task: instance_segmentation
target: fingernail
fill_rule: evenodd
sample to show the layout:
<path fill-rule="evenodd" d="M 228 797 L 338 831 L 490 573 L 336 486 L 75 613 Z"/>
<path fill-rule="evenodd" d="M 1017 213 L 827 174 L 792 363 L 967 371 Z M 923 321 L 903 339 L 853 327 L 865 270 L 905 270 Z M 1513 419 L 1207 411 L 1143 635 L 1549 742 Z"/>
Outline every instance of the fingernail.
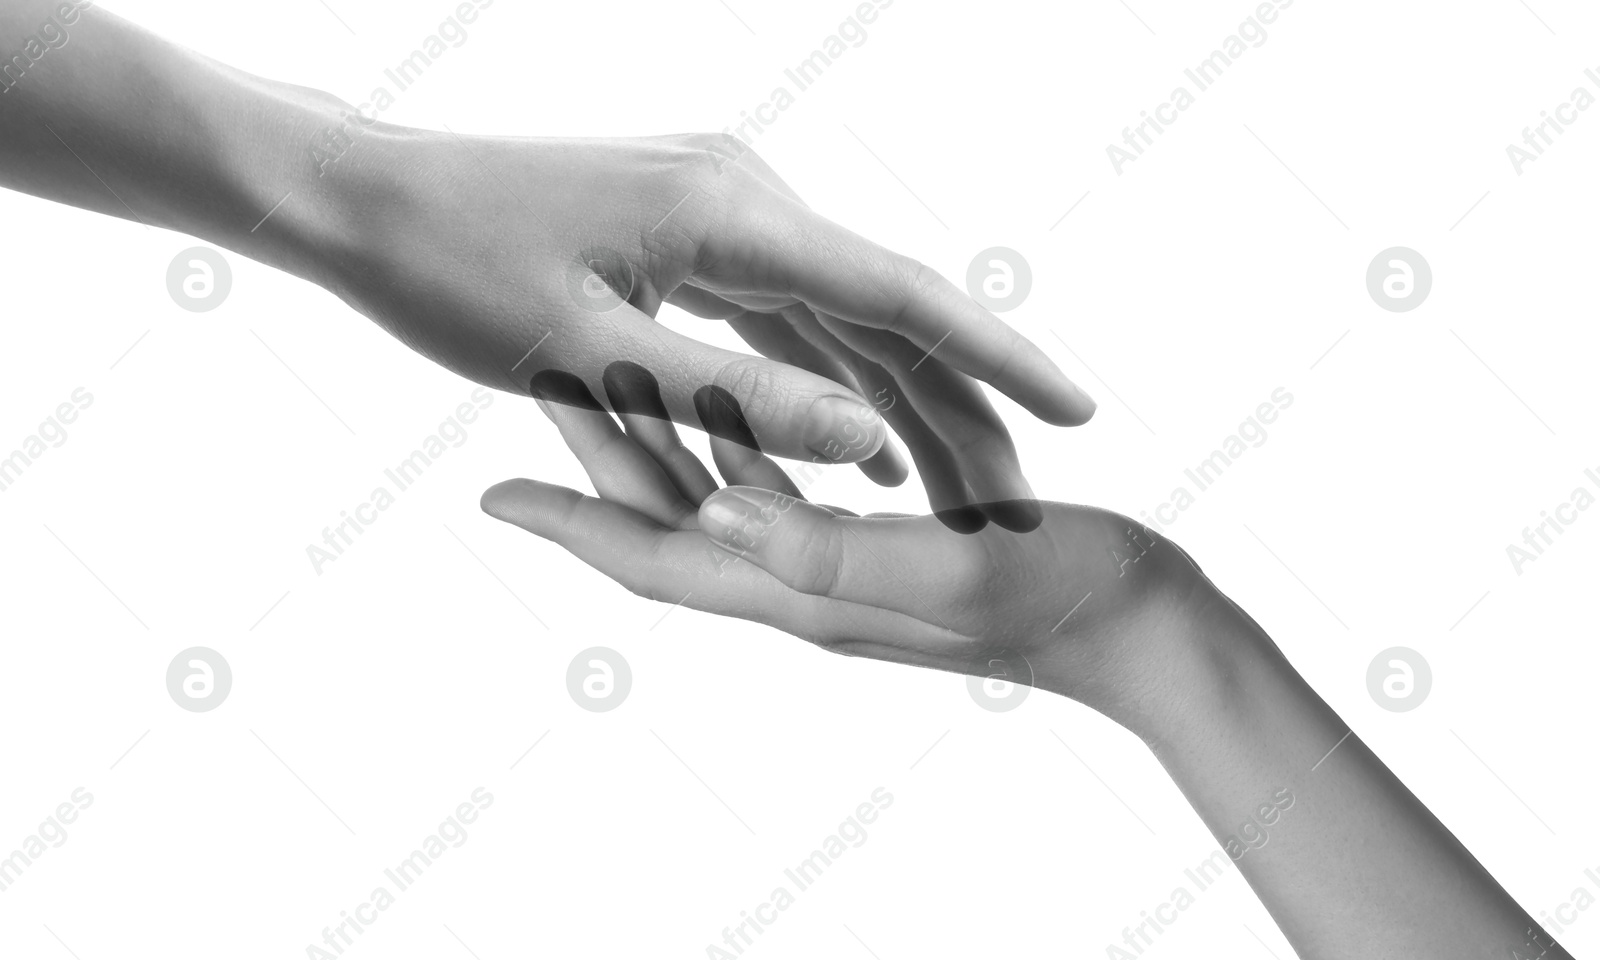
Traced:
<path fill-rule="evenodd" d="M 765 491 L 744 491 L 737 488 L 725 488 L 708 498 L 702 505 L 699 516 L 702 532 L 723 547 L 739 555 L 748 555 L 756 549 L 765 533 L 794 501 L 790 498 Z"/>
<path fill-rule="evenodd" d="M 743 552 L 749 539 L 744 532 L 752 514 L 747 503 L 743 499 L 724 491 L 710 497 L 701 506 L 699 517 L 702 532 L 718 544 L 736 552 Z"/>
<path fill-rule="evenodd" d="M 803 441 L 808 450 L 830 462 L 851 462 L 861 460 L 877 452 L 886 440 L 886 432 L 877 410 L 858 401 L 837 397 L 822 397 L 815 401 L 810 409 Z"/>

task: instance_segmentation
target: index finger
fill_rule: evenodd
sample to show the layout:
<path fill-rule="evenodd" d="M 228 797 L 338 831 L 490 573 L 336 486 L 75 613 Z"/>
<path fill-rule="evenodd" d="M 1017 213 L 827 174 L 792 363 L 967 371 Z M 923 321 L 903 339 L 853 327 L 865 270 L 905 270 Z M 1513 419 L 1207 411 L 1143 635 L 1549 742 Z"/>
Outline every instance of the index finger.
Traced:
<path fill-rule="evenodd" d="M 750 284 L 792 296 L 817 309 L 855 323 L 900 334 L 954 368 L 990 384 L 1045 421 L 1062 426 L 1084 424 L 1095 411 L 1095 402 L 1061 372 L 1044 352 L 933 269 L 857 235 L 774 191 L 767 191 L 764 202 L 739 204 L 728 219 L 725 236 L 708 238 L 712 264 L 739 264 L 741 272 L 760 270 L 765 276 L 713 277 L 708 279 Z"/>

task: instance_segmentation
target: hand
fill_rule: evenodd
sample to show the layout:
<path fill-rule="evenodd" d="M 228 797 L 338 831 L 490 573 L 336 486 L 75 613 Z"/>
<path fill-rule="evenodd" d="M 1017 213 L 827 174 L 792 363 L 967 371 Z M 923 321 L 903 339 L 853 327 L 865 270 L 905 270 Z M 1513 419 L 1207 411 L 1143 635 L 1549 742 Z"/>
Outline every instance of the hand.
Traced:
<path fill-rule="evenodd" d="M 348 210 L 321 281 L 419 352 L 482 384 L 562 400 L 539 375 L 547 371 L 574 373 L 593 395 L 612 398 L 606 375 L 620 360 L 658 380 L 663 415 L 786 458 L 857 463 L 877 482 L 897 485 L 907 469 L 886 439 L 885 418 L 906 441 L 935 509 L 954 527 L 976 530 L 985 520 L 980 504 L 1032 499 L 1008 433 L 974 378 L 985 380 L 1051 424 L 1078 425 L 1091 417 L 1095 405 L 1037 348 L 932 270 L 865 240 L 810 211 L 757 155 L 733 137 L 697 135 L 630 140 L 558 140 L 469 136 L 394 128 L 379 122 L 362 131 L 328 178 L 350 177 Z M 663 301 L 727 323 L 768 360 L 711 347 L 653 322 Z"/>
<path fill-rule="evenodd" d="M 929 268 L 870 243 L 815 214 L 737 138 L 701 135 L 625 140 L 560 140 L 456 135 L 379 123 L 326 93 L 251 76 L 181 49 L 100 9 L 71 22 L 77 57 L 54 57 L 0 100 L 0 185 L 198 236 L 322 284 L 421 353 L 482 384 L 527 394 L 543 371 L 570 372 L 601 396 L 606 369 L 622 360 L 659 377 L 665 414 L 792 458 L 858 463 L 878 483 L 900 483 L 908 468 L 887 441 L 881 412 L 908 443 L 936 510 L 954 526 L 972 530 L 985 518 L 972 504 L 1030 498 L 1011 441 L 974 378 L 986 381 L 1050 423 L 1082 424 L 1095 408 L 1040 351 Z M 652 322 L 664 301 L 727 322 L 769 360 L 711 347 Z M 0 8 L 0 23 L 24 34 L 50 12 L 36 0 Z"/>
<path fill-rule="evenodd" d="M 1077 699 L 1134 732 L 1150 747 L 1302 957 L 1568 957 L 1306 683 L 1259 627 L 1212 586 L 1181 550 L 1115 513 L 1064 504 L 1040 504 L 1040 525 L 1028 534 L 988 527 L 976 535 L 959 536 L 929 517 L 858 517 L 780 492 L 788 484 L 774 462 L 714 436 L 713 454 L 732 487 L 720 490 L 663 419 L 624 413 L 625 434 L 592 399 L 587 406 L 542 404 L 588 472 L 600 498 L 530 480 L 505 481 L 483 494 L 487 513 L 545 537 L 643 597 L 770 624 L 837 652 L 1026 683 Z M 1125 945 L 1137 952 L 1140 934 L 1124 929 Z"/>
<path fill-rule="evenodd" d="M 833 651 L 1030 684 L 1082 701 L 1146 736 L 1174 721 L 1161 709 L 1190 701 L 1177 688 L 1196 681 L 1180 610 L 1218 596 L 1184 553 L 1127 518 L 1099 509 L 1054 503 L 1009 506 L 1035 509 L 1043 523 L 1025 535 L 991 526 L 976 535 L 955 534 L 931 517 L 865 517 L 802 500 L 775 463 L 730 441 L 712 438 L 714 458 L 731 487 L 721 490 L 665 420 L 624 412 L 623 429 L 592 399 L 589 403 L 541 404 L 591 477 L 600 498 L 532 480 L 507 480 L 484 493 L 484 511 L 554 542 L 640 596 L 769 624 Z"/>

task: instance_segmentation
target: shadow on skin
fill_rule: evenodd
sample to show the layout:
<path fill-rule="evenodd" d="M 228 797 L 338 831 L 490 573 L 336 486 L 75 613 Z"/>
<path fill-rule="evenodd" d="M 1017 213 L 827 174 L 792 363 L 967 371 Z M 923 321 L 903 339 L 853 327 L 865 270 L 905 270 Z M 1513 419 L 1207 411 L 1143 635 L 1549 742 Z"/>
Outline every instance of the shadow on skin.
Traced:
<path fill-rule="evenodd" d="M 975 534 L 985 529 L 991 522 L 1003 529 L 1024 534 L 1037 529 L 1044 519 L 1040 500 L 1018 499 L 977 503 L 934 511 L 934 515 L 949 529 L 959 534 Z M 662 398 L 657 378 L 640 364 L 620 359 L 607 366 L 601 379 L 613 413 L 641 415 L 667 421 L 672 419 Z M 705 433 L 761 453 L 761 449 L 736 397 L 721 386 L 706 385 L 694 393 L 695 412 Z M 564 370 L 545 369 L 533 374 L 529 385 L 530 395 L 542 401 L 567 405 L 594 412 L 608 412 L 580 377 Z"/>

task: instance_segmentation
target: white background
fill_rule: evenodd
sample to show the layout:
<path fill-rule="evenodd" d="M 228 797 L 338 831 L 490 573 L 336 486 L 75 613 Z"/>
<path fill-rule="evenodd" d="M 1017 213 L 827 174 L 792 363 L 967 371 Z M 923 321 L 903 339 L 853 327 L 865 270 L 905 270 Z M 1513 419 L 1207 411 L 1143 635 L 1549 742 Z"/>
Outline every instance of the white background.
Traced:
<path fill-rule="evenodd" d="M 95 801 L 0 899 L 0 940 L 8 957 L 300 957 L 478 786 L 496 798 L 474 826 L 346 952 L 346 957 L 701 957 L 880 785 L 895 803 L 745 955 L 752 957 L 1100 956 L 1217 846 L 1136 738 L 1076 704 L 1037 693 L 1009 714 L 980 710 L 958 677 L 829 656 L 770 629 L 639 600 L 555 548 L 478 512 L 481 489 L 518 474 L 588 488 L 534 405 L 506 394 L 345 555 L 316 575 L 304 552 L 467 397 L 473 385 L 422 360 L 322 291 L 231 254 L 233 294 L 210 314 L 179 310 L 164 286 L 168 262 L 194 240 L 8 193 L 0 195 L 6 349 L 0 352 L 0 450 L 10 451 L 80 385 L 95 401 L 1 499 L 0 853 L 11 850 L 80 785 Z M 978 250 L 1012 246 L 1033 265 L 1033 294 L 1007 317 L 1101 401 L 1093 423 L 1071 431 L 1042 426 L 1000 399 L 1040 496 L 1150 511 L 1278 386 L 1295 402 L 1169 531 L 1275 638 L 1318 690 L 1536 917 L 1567 901 L 1600 861 L 1593 811 L 1596 510 L 1517 575 L 1505 551 L 1598 468 L 1593 216 L 1600 109 L 1591 109 L 1519 177 L 1504 152 L 1600 65 L 1600 18 L 1579 2 L 1297 3 L 1121 177 L 1104 153 L 1255 8 L 1236 2 L 943 3 L 897 2 L 754 145 L 816 209 L 959 280 Z M 383 116 L 387 121 L 484 133 L 620 135 L 723 129 L 757 104 L 853 10 L 854 4 L 700 0 L 596 5 L 498 2 Z M 348 28 L 317 0 L 229 4 L 127 0 L 113 10 L 229 64 L 359 101 L 455 8 L 448 0 L 328 0 Z M 1235 872 L 1184 911 L 1147 957 L 1293 955 Z M 611 714 L 580 711 L 565 690 L 568 661 L 591 645 L 613 646 L 633 665 L 633 694 Z M 217 648 L 233 666 L 233 694 L 212 713 L 180 711 L 163 682 L 172 656 L 192 644 Z M 1431 297 L 1408 314 L 1379 310 L 1364 288 L 1368 261 L 1393 244 L 1421 250 L 1435 273 Z M 1365 688 L 1368 661 L 1393 644 L 1418 649 L 1433 666 L 1432 695 L 1409 714 L 1380 710 Z M 836 467 L 813 497 L 865 509 L 922 509 L 917 483 L 887 491 Z M 1600 948 L 1600 911 L 1591 909 L 1559 937 L 1578 956 Z M 730 331 L 665 309 L 661 321 L 731 346 Z"/>

